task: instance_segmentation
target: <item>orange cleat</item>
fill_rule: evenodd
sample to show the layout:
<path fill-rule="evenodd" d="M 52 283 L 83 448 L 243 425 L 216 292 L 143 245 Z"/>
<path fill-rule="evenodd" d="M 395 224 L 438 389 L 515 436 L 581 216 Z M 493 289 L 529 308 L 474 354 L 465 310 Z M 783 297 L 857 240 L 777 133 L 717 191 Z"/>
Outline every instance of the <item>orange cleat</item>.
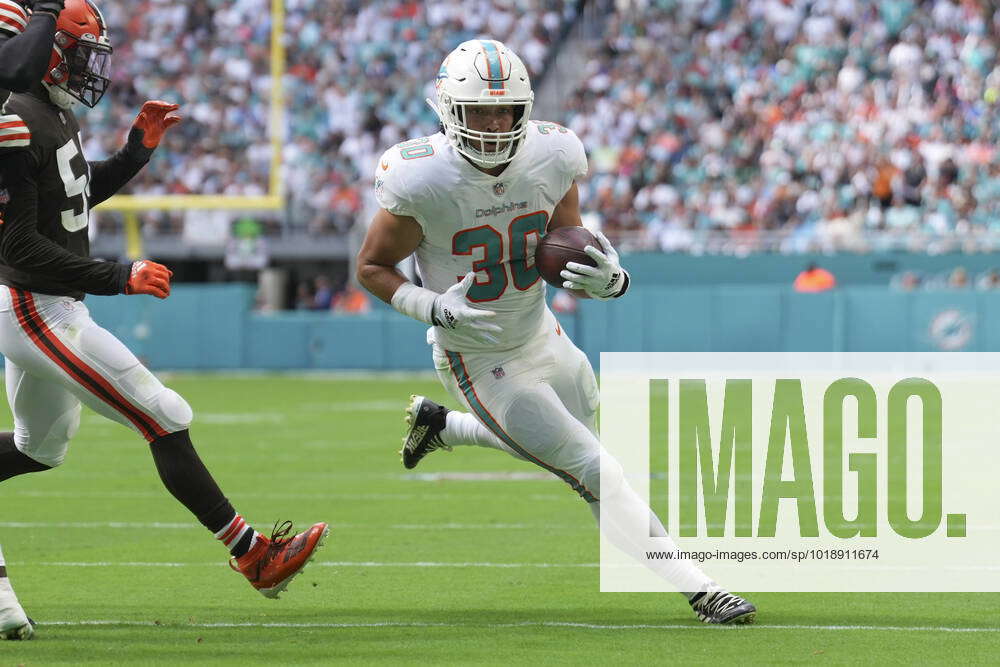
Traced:
<path fill-rule="evenodd" d="M 292 523 L 287 521 L 280 524 L 276 523 L 270 538 L 266 538 L 260 535 L 252 548 L 240 558 L 230 560 L 230 568 L 243 574 L 254 588 L 267 598 L 277 598 L 286 588 L 291 581 L 305 566 L 322 545 L 325 538 L 330 532 L 327 523 L 316 523 L 307 530 L 291 538 L 287 537 L 292 529 Z"/>

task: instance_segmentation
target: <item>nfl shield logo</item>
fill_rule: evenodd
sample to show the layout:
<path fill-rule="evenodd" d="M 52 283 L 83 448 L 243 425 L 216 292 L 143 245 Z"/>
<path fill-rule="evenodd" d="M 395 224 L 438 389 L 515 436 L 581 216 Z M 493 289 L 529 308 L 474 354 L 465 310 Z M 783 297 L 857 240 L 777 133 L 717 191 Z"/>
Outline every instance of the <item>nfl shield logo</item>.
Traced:
<path fill-rule="evenodd" d="M 494 194 L 499 197 L 505 193 L 505 185 L 501 182 L 496 182 L 493 187 Z"/>
<path fill-rule="evenodd" d="M 500 379 L 505 376 L 505 372 L 502 366 L 499 366 L 492 369 L 492 373 L 495 379 Z"/>

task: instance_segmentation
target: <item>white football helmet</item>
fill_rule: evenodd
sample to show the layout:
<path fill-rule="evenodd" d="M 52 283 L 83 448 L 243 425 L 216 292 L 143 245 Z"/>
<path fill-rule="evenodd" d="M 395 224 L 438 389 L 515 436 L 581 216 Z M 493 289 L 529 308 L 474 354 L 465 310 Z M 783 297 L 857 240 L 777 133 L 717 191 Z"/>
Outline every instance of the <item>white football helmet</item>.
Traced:
<path fill-rule="evenodd" d="M 447 138 L 457 151 L 479 167 L 489 168 L 508 163 L 514 156 L 525 138 L 534 97 L 527 70 L 520 58 L 502 43 L 495 40 L 469 40 L 461 44 L 446 57 L 439 70 L 436 82 L 437 100 L 428 102 L 438 115 Z M 476 105 L 511 106 L 514 110 L 514 123 L 510 132 L 479 132 L 468 128 L 466 109 Z M 492 144 L 493 150 L 487 150 L 487 144 Z"/>

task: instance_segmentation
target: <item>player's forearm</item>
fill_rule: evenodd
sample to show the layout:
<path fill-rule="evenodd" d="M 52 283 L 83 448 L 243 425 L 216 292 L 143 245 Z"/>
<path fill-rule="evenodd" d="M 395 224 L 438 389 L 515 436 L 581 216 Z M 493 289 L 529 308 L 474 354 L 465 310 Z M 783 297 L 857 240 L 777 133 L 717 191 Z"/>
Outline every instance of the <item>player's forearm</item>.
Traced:
<path fill-rule="evenodd" d="M 38 12 L 30 17 L 27 27 L 21 34 L 12 37 L 7 33 L 0 33 L 0 88 L 16 92 L 26 92 L 30 87 L 43 79 L 51 55 L 56 21 L 52 14 L 45 12 Z"/>
<path fill-rule="evenodd" d="M 112 196 L 128 183 L 148 162 L 152 156 L 153 150 L 142 145 L 141 134 L 133 129 L 129 134 L 128 140 L 125 146 L 108 159 L 100 162 L 91 162 L 90 201 L 91 206 L 95 206 Z"/>
<path fill-rule="evenodd" d="M 36 231 L 34 217 L 30 211 L 15 207 L 7 210 L 4 224 L 0 229 L 0 259 L 6 265 L 20 272 L 50 282 L 71 285 L 76 289 L 90 294 L 111 295 L 123 293 L 128 278 L 130 265 L 99 261 L 72 253 Z"/>
<path fill-rule="evenodd" d="M 409 280 L 393 266 L 387 266 L 359 260 L 356 276 L 360 284 L 377 297 L 386 303 L 391 303 L 393 296 L 400 286 Z"/>
<path fill-rule="evenodd" d="M 123 293 L 129 274 L 129 265 L 101 261 L 75 255 L 38 234 L 26 235 L 20 238 L 5 232 L 0 247 L 0 256 L 5 264 L 18 271 L 56 283 L 64 283 L 89 294 L 110 295 Z"/>
<path fill-rule="evenodd" d="M 25 201 L 24 193 L 18 192 L 18 196 L 6 210 L 4 223 L 0 230 L 0 259 L 6 265 L 20 272 L 49 282 L 66 284 L 86 293 L 109 295 L 123 293 L 129 274 L 129 265 L 100 261 L 74 254 L 36 231 L 35 208 L 32 201 Z"/>
<path fill-rule="evenodd" d="M 403 314 L 430 325 L 438 325 L 434 312 L 435 301 L 439 295 L 431 290 L 416 286 L 393 266 L 359 262 L 357 273 L 358 280 L 368 290 Z"/>

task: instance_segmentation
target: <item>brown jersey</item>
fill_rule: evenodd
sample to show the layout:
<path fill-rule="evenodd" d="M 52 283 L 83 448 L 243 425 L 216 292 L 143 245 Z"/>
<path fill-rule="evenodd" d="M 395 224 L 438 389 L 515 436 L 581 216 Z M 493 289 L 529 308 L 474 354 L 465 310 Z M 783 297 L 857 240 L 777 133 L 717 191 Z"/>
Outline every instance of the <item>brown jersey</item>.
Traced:
<path fill-rule="evenodd" d="M 33 292 L 82 298 L 85 293 L 116 294 L 123 292 L 129 276 L 130 265 L 91 259 L 89 255 L 88 221 L 90 208 L 111 196 L 131 179 L 149 159 L 152 151 L 142 146 L 139 133 L 131 132 L 127 145 L 108 160 L 88 163 L 84 157 L 78 122 L 72 112 L 51 104 L 43 87 L 39 85 L 29 93 L 11 95 L 0 111 L 0 277 L 0 283 Z"/>

